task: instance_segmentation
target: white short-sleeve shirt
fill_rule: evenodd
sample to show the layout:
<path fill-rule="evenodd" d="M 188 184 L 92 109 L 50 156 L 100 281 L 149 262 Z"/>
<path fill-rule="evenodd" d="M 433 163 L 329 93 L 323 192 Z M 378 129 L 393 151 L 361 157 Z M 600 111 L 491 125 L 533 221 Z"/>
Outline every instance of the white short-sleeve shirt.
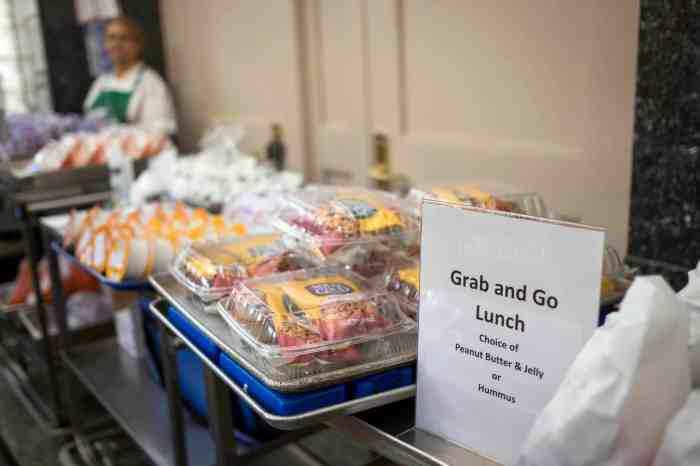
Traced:
<path fill-rule="evenodd" d="M 110 90 L 126 92 L 133 91 L 127 107 L 127 122 L 131 124 L 171 135 L 177 131 L 177 123 L 173 101 L 169 89 L 161 77 L 151 68 L 143 64 L 135 66 L 121 77 L 117 77 L 114 73 L 105 74 L 97 78 L 92 85 L 84 103 L 84 109 L 88 111 L 102 90 Z"/>

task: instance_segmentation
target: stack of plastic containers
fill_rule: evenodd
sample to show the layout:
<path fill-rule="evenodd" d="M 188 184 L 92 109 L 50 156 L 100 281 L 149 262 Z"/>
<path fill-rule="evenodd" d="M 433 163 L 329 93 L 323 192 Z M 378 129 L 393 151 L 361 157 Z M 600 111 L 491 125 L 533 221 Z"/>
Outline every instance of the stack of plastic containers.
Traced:
<path fill-rule="evenodd" d="M 492 194 L 469 184 L 423 191 L 414 190 L 405 201 L 388 193 L 361 188 L 314 186 L 285 195 L 280 209 L 271 219 L 272 232 L 207 242 L 195 242 L 181 250 L 170 269 L 176 279 L 207 305 L 204 310 L 218 312 L 231 329 L 231 351 L 221 352 L 220 363 L 225 371 L 275 414 L 292 414 L 368 394 L 382 386 L 393 388 L 411 383 L 414 378 L 413 367 L 407 365 L 415 359 L 417 341 L 416 322 L 419 310 L 419 254 L 420 204 L 424 197 L 472 206 L 546 218 L 553 217 L 537 194 Z M 602 301 L 624 294 L 626 272 L 613 249 L 607 251 Z"/>
<path fill-rule="evenodd" d="M 378 363 L 398 358 L 405 362 L 415 356 L 416 346 L 415 323 L 403 313 L 396 297 L 368 278 L 382 279 L 395 255 L 392 249 L 406 244 L 409 236 L 417 237 L 418 221 L 400 199 L 389 194 L 358 188 L 334 188 L 317 186 L 286 195 L 280 211 L 273 222 L 279 233 L 252 235 L 222 241 L 192 244 L 180 251 L 170 270 L 177 280 L 206 303 L 228 296 L 207 310 L 217 309 L 231 328 L 236 347 L 250 363 L 278 386 L 294 387 L 294 380 L 347 367 L 372 363 L 376 373 Z"/>
<path fill-rule="evenodd" d="M 413 383 L 417 336 L 415 322 L 404 314 L 396 296 L 382 287 L 380 282 L 391 265 L 396 250 L 417 242 L 418 220 L 402 200 L 389 194 L 358 188 L 310 187 L 284 196 L 280 210 L 270 222 L 276 231 L 215 242 L 195 242 L 183 249 L 174 260 L 171 271 L 175 278 L 203 302 L 205 311 L 217 311 L 231 329 L 230 349 L 221 353 L 219 362 L 223 370 L 271 412 L 282 415 L 294 414 Z"/>

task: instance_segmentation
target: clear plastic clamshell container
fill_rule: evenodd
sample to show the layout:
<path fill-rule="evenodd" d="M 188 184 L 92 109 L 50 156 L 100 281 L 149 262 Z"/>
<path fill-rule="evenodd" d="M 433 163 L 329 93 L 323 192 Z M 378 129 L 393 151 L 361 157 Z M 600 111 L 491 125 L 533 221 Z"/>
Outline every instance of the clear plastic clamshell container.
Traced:
<path fill-rule="evenodd" d="M 603 272 L 601 287 L 601 306 L 609 305 L 621 300 L 624 296 L 632 281 L 636 271 L 625 266 L 620 257 L 617 251 L 614 247 L 607 245 L 604 253 Z"/>
<path fill-rule="evenodd" d="M 403 314 L 395 297 L 383 290 L 375 289 L 361 277 L 340 267 L 331 266 L 242 281 L 236 285 L 230 296 L 218 303 L 219 312 L 232 329 L 232 333 L 245 357 L 272 379 L 284 381 L 377 361 L 389 360 L 404 355 L 415 355 L 417 341 L 414 322 Z"/>
<path fill-rule="evenodd" d="M 412 248 L 407 244 L 398 249 L 382 243 L 372 243 L 354 248 L 346 248 L 337 252 L 333 257 L 333 261 L 358 274 L 375 284 L 382 286 L 386 273 L 398 266 L 404 264 L 408 257 L 417 259 L 419 255 L 420 249 L 419 241 L 415 241 Z"/>
<path fill-rule="evenodd" d="M 386 274 L 384 284 L 385 289 L 393 293 L 397 298 L 400 304 L 402 311 L 415 320 L 417 318 L 419 303 L 419 295 L 420 289 L 419 285 L 420 277 L 420 261 L 415 258 L 405 257 L 402 259 L 396 259 L 394 267 Z"/>
<path fill-rule="evenodd" d="M 407 204 L 401 199 L 389 193 L 356 187 L 343 187 L 313 186 L 287 195 L 275 222 L 276 226 L 316 254 L 324 258 L 329 257 L 343 248 L 374 242 L 383 242 L 389 244 L 400 244 L 410 237 L 417 238 L 418 221 Z"/>
<path fill-rule="evenodd" d="M 509 194 L 507 190 L 502 187 L 491 190 L 485 190 L 475 184 L 464 184 L 445 187 L 437 187 L 427 190 L 413 189 L 409 192 L 408 200 L 414 207 L 416 214 L 420 214 L 420 205 L 423 199 L 427 198 L 450 202 L 457 202 L 466 204 L 471 206 L 495 210 L 524 214 L 537 217 L 550 218 L 552 215 L 539 195 L 535 193 L 529 193 Z"/>
<path fill-rule="evenodd" d="M 292 251 L 284 242 L 278 233 L 242 236 L 225 240 L 192 243 L 181 250 L 176 257 L 170 270 L 178 281 L 206 302 L 214 301 L 228 294 L 236 283 L 243 279 L 259 277 L 317 266 L 318 259 L 300 251 Z"/>

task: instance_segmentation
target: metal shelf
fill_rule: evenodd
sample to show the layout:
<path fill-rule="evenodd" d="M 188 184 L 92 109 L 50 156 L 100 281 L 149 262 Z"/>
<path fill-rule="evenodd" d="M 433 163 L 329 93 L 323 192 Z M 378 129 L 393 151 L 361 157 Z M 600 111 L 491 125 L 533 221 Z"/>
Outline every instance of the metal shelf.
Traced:
<path fill-rule="evenodd" d="M 473 452 L 424 431 L 412 429 L 399 436 L 397 446 L 409 449 L 412 448 L 421 452 L 426 460 L 431 464 L 440 465 L 452 465 L 456 464 L 472 466 L 498 466 L 498 464 Z"/>
<path fill-rule="evenodd" d="M 169 414 L 166 393 L 155 381 L 145 360 L 135 358 L 122 351 L 115 339 L 108 339 L 97 343 L 76 347 L 63 355 L 66 364 L 143 450 L 156 465 L 175 465 L 174 449 L 171 443 L 171 422 Z M 186 416 L 185 427 L 189 464 L 213 464 L 215 460 L 215 448 L 208 431 Z"/>
<path fill-rule="evenodd" d="M 474 466 L 499 466 L 499 464 L 492 461 L 471 451 L 426 432 L 412 428 L 400 434 L 396 435 L 375 426 L 356 416 L 347 416 L 327 421 L 326 424 L 361 442 L 371 449 L 399 464 L 415 466 L 451 466 L 455 465 Z"/>
<path fill-rule="evenodd" d="M 398 402 L 383 406 L 348 417 L 334 419 L 326 422 L 327 425 L 367 445 L 373 450 L 396 463 L 406 465 L 424 465 L 437 466 L 454 465 L 477 466 L 499 466 L 499 465 L 469 450 L 426 432 L 415 429 L 415 399 Z"/>
<path fill-rule="evenodd" d="M 109 319 L 96 318 L 82 322 L 78 325 L 69 325 L 69 331 L 71 334 L 71 341 L 77 345 L 89 343 L 93 341 L 112 336 L 114 333 L 114 325 L 110 315 Z M 37 310 L 32 308 L 25 310 L 17 311 L 18 320 L 32 339 L 37 342 L 43 339 L 39 317 Z M 49 306 L 48 332 L 53 345 L 58 336 L 59 330 Z"/>

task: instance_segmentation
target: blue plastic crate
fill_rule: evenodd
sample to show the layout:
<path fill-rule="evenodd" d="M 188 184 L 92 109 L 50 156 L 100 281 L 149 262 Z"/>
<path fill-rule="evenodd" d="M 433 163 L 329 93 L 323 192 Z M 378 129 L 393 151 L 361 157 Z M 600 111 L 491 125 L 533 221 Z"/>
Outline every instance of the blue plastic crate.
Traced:
<path fill-rule="evenodd" d="M 180 331 L 212 361 L 217 361 L 221 352 L 219 347 L 209 338 L 203 333 L 178 311 L 172 307 L 168 307 L 168 318 L 173 325 Z"/>
<path fill-rule="evenodd" d="M 408 366 L 389 370 L 381 373 L 371 375 L 354 381 L 348 382 L 347 389 L 349 399 L 355 399 L 364 397 L 413 384 L 415 380 L 415 367 Z"/>
<path fill-rule="evenodd" d="M 148 298 L 150 297 L 143 295 L 145 296 L 140 296 L 138 299 L 138 305 L 140 309 L 144 312 L 147 317 L 151 319 L 156 319 L 153 315 L 150 310 L 150 305 L 152 301 L 152 298 Z"/>
<path fill-rule="evenodd" d="M 177 373 L 181 395 L 186 404 L 198 415 L 204 419 L 208 419 L 208 407 L 206 397 L 206 391 L 204 383 L 204 364 L 193 351 L 188 348 L 182 348 L 177 351 L 176 356 Z"/>
<path fill-rule="evenodd" d="M 187 406 L 202 419 L 208 419 L 208 407 L 204 382 L 204 363 L 188 348 L 181 348 L 177 351 L 176 360 L 177 375 L 181 396 Z M 258 441 L 245 433 L 273 438 L 275 431 L 267 426 L 247 405 L 234 397 L 234 434 L 237 440 L 247 445 L 255 446 Z M 159 384 L 164 386 L 160 364 L 160 330 L 156 318 L 149 309 L 150 300 L 145 297 L 139 300 L 139 306 L 144 314 L 144 324 L 148 351 L 147 356 L 148 365 Z M 181 320 L 182 315 L 173 310 Z M 196 333 L 200 332 L 195 328 Z"/>
<path fill-rule="evenodd" d="M 219 359 L 219 364 L 222 370 L 238 384 L 246 389 L 247 393 L 271 413 L 279 415 L 292 415 L 306 412 L 343 402 L 347 399 L 346 385 L 337 385 L 307 392 L 299 393 L 285 393 L 273 390 L 267 387 L 242 368 L 226 354 L 222 353 Z"/>
<path fill-rule="evenodd" d="M 238 424 L 240 429 L 247 433 L 256 437 L 257 438 L 272 430 L 254 411 L 246 402 L 241 399 L 234 398 L 237 403 L 238 411 L 234 405 L 234 416 L 237 411 L 239 414 L 239 420 Z"/>

